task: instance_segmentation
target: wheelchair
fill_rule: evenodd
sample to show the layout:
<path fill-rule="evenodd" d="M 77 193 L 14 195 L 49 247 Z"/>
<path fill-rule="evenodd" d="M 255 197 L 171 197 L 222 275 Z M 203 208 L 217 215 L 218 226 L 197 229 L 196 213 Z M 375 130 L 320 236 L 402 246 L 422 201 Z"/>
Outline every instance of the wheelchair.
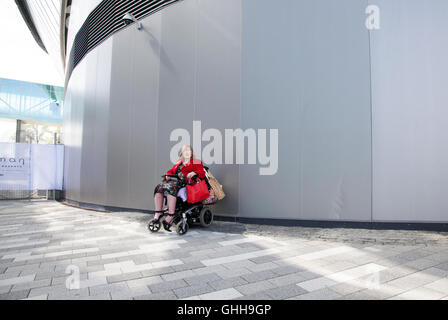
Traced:
<path fill-rule="evenodd" d="M 174 216 L 170 223 L 165 222 L 166 217 L 170 215 L 168 213 L 167 198 L 164 194 L 163 206 L 159 219 L 153 219 L 149 222 L 147 227 L 149 231 L 153 233 L 158 232 L 161 228 L 163 226 L 165 230 L 171 232 L 170 228 L 174 226 L 177 234 L 182 235 L 186 234 L 191 226 L 195 224 L 198 224 L 206 228 L 210 226 L 213 222 L 214 216 L 209 206 L 204 204 L 201 202 L 190 204 L 192 203 L 184 202 L 178 195 L 177 198 Z M 169 177 L 172 179 L 180 180 L 176 175 L 164 175 L 161 177 Z M 208 171 L 208 168 L 204 166 L 204 169 Z M 181 188 L 187 186 L 184 183 Z M 196 181 L 197 177 L 192 178 Z"/>

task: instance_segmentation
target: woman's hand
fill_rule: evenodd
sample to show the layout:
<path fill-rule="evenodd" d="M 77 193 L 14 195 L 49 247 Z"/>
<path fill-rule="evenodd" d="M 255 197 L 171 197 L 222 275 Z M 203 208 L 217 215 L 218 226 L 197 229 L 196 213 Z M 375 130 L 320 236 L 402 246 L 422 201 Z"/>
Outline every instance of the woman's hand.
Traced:
<path fill-rule="evenodd" d="M 187 178 L 191 178 L 190 179 L 196 175 L 198 175 L 194 172 L 190 172 L 187 176 Z"/>

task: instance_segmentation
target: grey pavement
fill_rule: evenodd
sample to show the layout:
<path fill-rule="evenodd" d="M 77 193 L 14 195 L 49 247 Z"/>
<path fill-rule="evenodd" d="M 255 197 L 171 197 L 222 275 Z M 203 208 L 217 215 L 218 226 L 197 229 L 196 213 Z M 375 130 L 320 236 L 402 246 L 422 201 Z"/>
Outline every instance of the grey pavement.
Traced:
<path fill-rule="evenodd" d="M 4 201 L 0 201 L 0 300 L 11 299 L 80 299 L 84 300 L 123 299 L 188 299 L 192 300 L 237 299 L 247 300 L 268 299 L 304 300 L 309 299 L 432 299 L 448 299 L 448 234 L 439 232 L 383 230 L 335 229 L 267 226 L 216 221 L 208 230 L 194 225 L 184 237 L 162 231 L 152 234 L 147 231 L 146 224 L 153 215 L 133 212 L 103 212 L 78 208 L 54 201 L 38 200 Z"/>

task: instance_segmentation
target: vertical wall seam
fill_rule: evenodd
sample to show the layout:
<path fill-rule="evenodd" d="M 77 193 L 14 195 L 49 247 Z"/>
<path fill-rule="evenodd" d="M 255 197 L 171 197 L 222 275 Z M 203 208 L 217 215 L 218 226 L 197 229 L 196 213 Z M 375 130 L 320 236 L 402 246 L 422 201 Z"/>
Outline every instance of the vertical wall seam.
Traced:
<path fill-rule="evenodd" d="M 128 80 L 129 91 L 131 95 L 131 106 L 129 114 L 129 120 L 128 147 L 128 157 L 127 166 L 128 171 L 127 184 L 128 182 L 127 191 L 127 195 L 128 203 L 131 204 L 132 200 L 131 193 L 132 195 L 131 184 L 131 154 L 132 146 L 134 143 L 133 138 L 134 134 L 133 130 L 134 126 L 133 125 L 135 110 L 136 109 L 135 102 L 135 87 L 133 84 L 133 79 L 135 79 L 135 63 L 136 59 L 134 55 L 134 59 L 131 59 L 132 63 L 130 79 Z M 136 52 L 136 47 L 137 37 L 134 29 L 131 37 L 132 45 L 132 52 Z"/>
<path fill-rule="evenodd" d="M 241 1 L 240 22 L 240 84 L 239 82 L 240 90 L 240 95 L 239 120 L 239 124 L 242 129 L 242 119 L 243 97 L 243 9 L 244 11 L 243 5 L 243 1 Z M 237 184 L 238 192 L 238 198 L 237 211 L 235 215 L 235 218 L 239 216 L 241 216 L 241 169 L 239 165 L 238 167 L 238 186 Z"/>
<path fill-rule="evenodd" d="M 199 44 L 198 37 L 198 27 L 199 5 L 199 0 L 196 0 L 195 13 L 194 17 L 195 17 L 194 49 L 194 87 L 193 106 L 194 110 L 193 111 L 193 121 L 197 120 L 196 116 L 198 115 L 196 114 L 197 108 L 197 103 L 198 81 L 198 42 Z M 200 153 L 199 155 L 199 159 L 202 159 L 202 155 Z M 190 141 L 192 146 L 193 144 L 194 146 L 194 141 Z M 202 147 L 202 140 L 201 142 L 201 149 Z M 196 152 L 196 157 L 198 157 L 198 155 Z"/>
<path fill-rule="evenodd" d="M 373 154 L 373 100 L 372 77 L 372 63 L 371 40 L 371 30 L 368 30 L 368 34 L 369 56 L 369 77 L 370 99 L 370 144 L 371 152 L 370 156 L 371 164 L 370 162 L 371 172 L 370 171 L 371 181 L 370 199 L 371 203 L 370 205 L 371 217 L 371 222 L 374 222 L 373 215 L 373 198 L 374 182 L 373 184 L 374 176 L 373 172 L 374 168 L 373 161 L 374 161 Z M 367 5 L 369 5 L 370 0 L 367 0 Z"/>
<path fill-rule="evenodd" d="M 161 72 L 161 68 L 162 60 L 161 55 L 163 42 L 162 44 L 162 38 L 163 16 L 163 12 L 160 13 L 159 31 L 159 35 L 158 68 L 157 94 L 155 109 L 156 114 L 155 117 L 156 121 L 155 122 L 154 141 L 155 139 L 154 146 L 154 168 L 153 166 L 154 174 L 154 179 L 157 184 L 158 168 L 158 148 L 159 136 L 158 132 L 159 126 L 159 119 L 160 97 L 160 92 Z"/>

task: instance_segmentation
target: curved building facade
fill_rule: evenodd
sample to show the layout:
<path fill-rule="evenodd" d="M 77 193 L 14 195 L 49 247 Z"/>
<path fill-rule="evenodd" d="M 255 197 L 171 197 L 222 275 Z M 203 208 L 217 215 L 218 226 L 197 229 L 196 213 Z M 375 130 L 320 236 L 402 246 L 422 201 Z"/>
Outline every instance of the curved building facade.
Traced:
<path fill-rule="evenodd" d="M 215 215 L 246 218 L 365 222 L 448 222 L 448 198 L 445 193 L 448 184 L 447 77 L 448 71 L 447 2 L 443 0 L 319 0 L 280 0 L 275 2 L 264 0 L 199 0 L 165 1 L 72 0 L 67 34 L 66 87 L 64 119 L 65 164 L 64 177 L 66 200 L 92 205 L 147 210 L 153 210 L 153 190 L 161 175 L 172 165 L 170 156 L 182 142 L 177 134 L 187 131 L 196 150 L 224 187 L 227 197 L 214 207 Z M 135 24 L 126 25 L 121 17 L 129 11 L 143 24 L 139 31 Z M 239 137 L 232 139 L 231 130 Z"/>

